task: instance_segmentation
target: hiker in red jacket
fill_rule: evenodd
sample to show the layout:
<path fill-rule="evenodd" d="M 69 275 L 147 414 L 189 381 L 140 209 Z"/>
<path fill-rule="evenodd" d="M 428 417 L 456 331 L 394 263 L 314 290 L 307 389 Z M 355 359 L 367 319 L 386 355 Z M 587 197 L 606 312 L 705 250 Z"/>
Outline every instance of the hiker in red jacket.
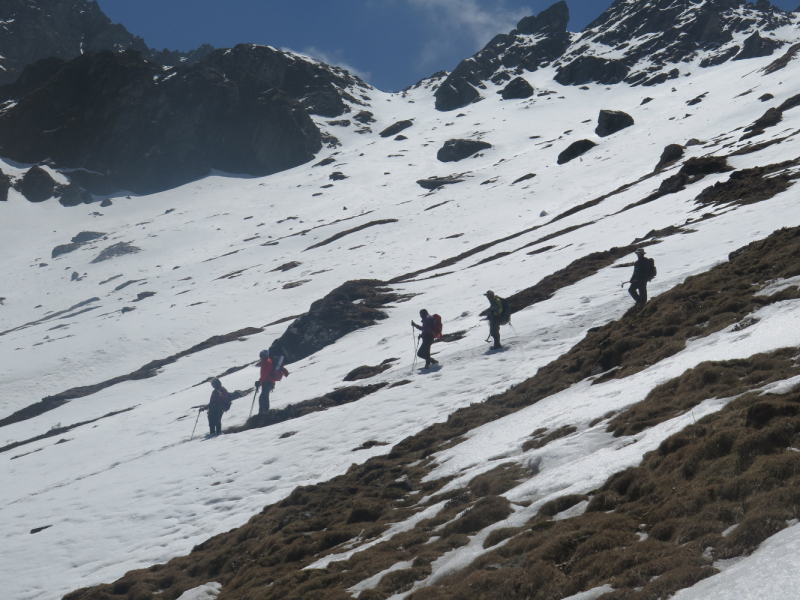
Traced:
<path fill-rule="evenodd" d="M 261 364 L 261 370 L 260 379 L 254 383 L 257 390 L 261 386 L 261 393 L 259 397 L 259 414 L 265 414 L 269 412 L 270 408 L 269 398 L 271 391 L 275 388 L 275 383 L 281 380 L 284 376 L 288 376 L 289 372 L 283 366 L 283 356 L 279 357 L 275 362 L 271 359 L 268 350 L 263 350 L 260 352 Z"/>
<path fill-rule="evenodd" d="M 231 404 L 228 391 L 222 385 L 220 379 L 214 378 L 211 382 L 212 387 L 214 388 L 208 405 L 206 408 L 208 412 L 208 419 L 211 435 L 217 434 L 221 434 L 221 420 L 222 414 L 230 408 Z"/>
<path fill-rule="evenodd" d="M 421 309 L 420 316 L 422 325 L 417 325 L 413 320 L 411 321 L 412 327 L 421 331 L 420 336 L 422 342 L 418 351 L 417 356 L 426 360 L 425 369 L 430 368 L 431 364 L 438 364 L 437 360 L 430 356 L 431 346 L 435 338 L 436 322 L 434 316 L 429 314 L 427 310 Z"/>

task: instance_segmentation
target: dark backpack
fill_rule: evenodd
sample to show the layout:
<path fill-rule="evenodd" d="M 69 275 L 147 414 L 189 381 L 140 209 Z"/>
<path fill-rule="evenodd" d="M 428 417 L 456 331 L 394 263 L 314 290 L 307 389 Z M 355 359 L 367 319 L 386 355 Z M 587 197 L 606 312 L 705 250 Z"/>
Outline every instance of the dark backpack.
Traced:
<path fill-rule="evenodd" d="M 501 325 L 505 325 L 510 323 L 511 315 L 510 308 L 507 298 L 500 298 L 502 306 L 502 311 L 499 317 L 499 321 Z"/>
<path fill-rule="evenodd" d="M 434 339 L 438 339 L 442 337 L 443 328 L 441 315 L 435 314 L 433 316 L 434 323 L 433 327 L 433 331 Z"/>
<path fill-rule="evenodd" d="M 229 394 L 225 388 L 221 388 L 221 405 L 223 413 L 228 411 L 231 407 L 232 403 Z"/>
<path fill-rule="evenodd" d="M 648 282 L 655 278 L 657 274 L 657 269 L 654 262 L 654 258 L 648 258 L 648 272 L 646 278 Z"/>

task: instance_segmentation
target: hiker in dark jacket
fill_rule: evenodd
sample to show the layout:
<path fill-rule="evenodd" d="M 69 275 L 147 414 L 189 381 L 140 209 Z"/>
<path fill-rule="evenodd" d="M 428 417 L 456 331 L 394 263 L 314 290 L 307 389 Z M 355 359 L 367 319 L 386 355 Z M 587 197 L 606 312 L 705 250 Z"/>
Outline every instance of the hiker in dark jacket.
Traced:
<path fill-rule="evenodd" d="M 437 360 L 431 357 L 430 350 L 435 337 L 435 320 L 433 316 L 429 314 L 427 310 L 421 309 L 420 316 L 422 325 L 417 325 L 412 319 L 411 323 L 413 327 L 421 331 L 420 338 L 422 341 L 417 354 L 418 357 L 427 360 L 424 369 L 429 369 L 431 364 L 438 364 Z"/>
<path fill-rule="evenodd" d="M 490 335 L 494 340 L 494 344 L 492 349 L 501 349 L 500 338 L 500 326 L 503 324 L 504 314 L 502 299 L 489 289 L 485 295 L 490 302 L 490 306 L 487 317 L 489 321 Z"/>
<path fill-rule="evenodd" d="M 259 414 L 265 414 L 269 412 L 270 408 L 269 395 L 274 388 L 276 382 L 280 381 L 284 376 L 288 376 L 289 372 L 282 366 L 283 360 L 282 356 L 274 362 L 270 356 L 268 350 L 261 350 L 260 355 L 261 360 L 260 367 L 260 379 L 255 382 L 256 389 L 261 388 L 261 393 L 259 397 Z"/>
<path fill-rule="evenodd" d="M 630 283 L 629 292 L 635 301 L 637 305 L 644 305 L 647 301 L 647 284 L 651 278 L 651 267 L 650 260 L 646 258 L 644 249 L 640 248 L 635 251 L 638 258 L 634 265 L 634 271 Z"/>
<path fill-rule="evenodd" d="M 206 408 L 208 412 L 208 419 L 211 435 L 217 434 L 221 434 L 221 420 L 222 414 L 230 408 L 229 392 L 222 386 L 220 379 L 214 378 L 211 382 L 212 387 L 214 388 L 208 405 Z"/>

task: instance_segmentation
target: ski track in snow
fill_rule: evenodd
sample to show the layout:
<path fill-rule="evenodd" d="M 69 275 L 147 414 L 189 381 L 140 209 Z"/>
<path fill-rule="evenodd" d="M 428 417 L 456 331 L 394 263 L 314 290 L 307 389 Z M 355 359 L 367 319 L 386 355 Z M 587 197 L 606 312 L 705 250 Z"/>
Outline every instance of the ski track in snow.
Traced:
<path fill-rule="evenodd" d="M 0 245 L 4 265 L 0 333 L 97 297 L 96 310 L 52 319 L 0 336 L 0 416 L 6 416 L 51 394 L 115 377 L 219 335 L 295 315 L 348 279 L 391 279 L 536 225 L 651 172 L 666 144 L 731 136 L 800 90 L 797 61 L 769 76 L 758 72 L 773 56 L 703 69 L 689 63 L 692 74 L 651 88 L 589 85 L 590 91 L 556 85 L 550 68 L 523 75 L 538 90 L 558 90 L 556 95 L 503 102 L 490 82 L 483 101 L 452 113 L 435 112 L 430 92 L 420 87 L 403 96 L 369 90 L 376 133 L 399 119 L 415 119 L 402 142 L 319 123 L 342 140 L 334 166 L 303 166 L 263 179 L 217 173 L 177 189 L 145 197 L 114 196 L 112 206 L 63 208 L 54 200 L 32 205 L 13 190 L 0 208 L 6 226 Z M 156 377 L 116 385 L 24 422 L 0 428 L 0 446 L 134 406 L 134 410 L 1 454 L 0 519 L 0 584 L 14 600 L 52 600 L 76 588 L 113 581 L 127 572 L 184 554 L 209 537 L 236 527 L 298 486 L 326 480 L 387 448 L 350 451 L 370 439 L 394 444 L 454 411 L 527 379 L 578 342 L 590 328 L 620 317 L 632 302 L 619 283 L 630 278 L 630 268 L 608 268 L 513 316 L 514 329 L 502 328 L 508 352 L 487 355 L 483 292 L 490 288 L 506 297 L 589 253 L 627 244 L 651 231 L 699 217 L 692 199 L 728 174 L 711 175 L 682 191 L 617 215 L 620 209 L 649 195 L 677 166 L 599 204 L 422 277 L 450 272 L 447 276 L 393 286 L 397 291 L 422 295 L 386 310 L 390 317 L 290 366 L 291 376 L 279 383 L 271 399 L 276 408 L 331 392 L 352 368 L 401 357 L 390 370 L 366 383 L 412 379 L 411 385 L 382 390 L 359 401 L 271 427 L 210 439 L 188 440 L 199 406 L 207 402 L 211 386 L 192 386 L 231 367 L 251 363 L 289 324 L 279 324 L 242 341 L 217 346 L 165 366 Z M 761 310 L 759 324 L 737 333 L 727 330 L 689 344 L 682 352 L 636 375 L 592 388 L 584 382 L 469 434 L 467 441 L 439 454 L 435 476 L 460 474 L 448 487 L 457 487 L 502 459 L 521 461 L 542 458 L 540 474 L 505 494 L 510 500 L 534 500 L 497 527 L 525 522 L 548 498 L 597 488 L 609 474 L 637 463 L 665 437 L 726 403 L 723 399 L 707 401 L 689 413 L 622 441 L 589 421 L 642 400 L 653 387 L 708 359 L 723 360 L 800 344 L 800 303 L 784 301 Z M 719 215 L 647 249 L 660 271 L 650 287 L 651 297 L 726 259 L 728 253 L 783 226 L 800 226 L 797 186 L 765 202 L 736 208 L 704 209 Z M 764 582 L 765 598 L 786 598 L 798 530 L 794 526 L 769 540 L 757 553 L 676 597 L 717 598 L 755 578 Z M 424 307 L 443 316 L 446 331 L 468 330 L 464 340 L 435 346 L 442 369 L 413 375 L 409 322 Z M 445 140 L 479 135 L 495 147 L 458 163 L 439 163 L 434 156 Z M 729 159 L 737 170 L 800 157 L 800 135 L 762 151 Z M 431 582 L 473 561 L 491 527 L 435 563 Z M 593 133 L 599 109 L 626 110 L 637 125 L 599 141 Z M 577 433 L 522 455 L 519 445 L 538 427 L 578 426 Z M 472 268 L 481 259 L 517 249 L 548 234 L 591 221 L 595 223 L 541 244 L 557 247 L 538 256 L 525 255 L 535 246 Z M 51 260 L 50 251 L 81 231 L 104 232 L 108 237 Z M 573 141 L 585 138 L 601 143 L 581 158 L 557 167 L 555 157 Z M 469 172 L 465 181 L 428 194 L 414 182 L 420 178 Z M 799 107 L 753 143 L 800 130 Z M 143 251 L 91 265 L 103 248 L 127 241 Z M 399 221 L 353 233 L 319 249 L 305 249 L 342 231 L 382 218 Z M 258 370 L 252 366 L 222 379 L 230 391 L 251 387 Z M 239 399 L 223 418 L 223 428 L 246 420 L 251 397 Z M 719 145 L 687 147 L 686 157 L 730 152 Z M 323 190 L 333 169 L 350 177 Z M 16 178 L 25 166 L 1 163 L 3 171 Z M 292 260 L 303 264 L 284 273 L 272 270 Z M 295 234 L 371 210 L 369 215 Z M 685 102 L 708 91 L 703 103 L 687 108 Z M 511 182 L 528 173 L 538 176 L 512 187 Z M 756 100 L 765 91 L 776 95 L 768 104 Z M 769 562 L 785 576 L 768 578 Z M 113 288 L 130 280 L 141 280 L 116 292 Z M 282 286 L 302 280 L 310 281 L 290 290 Z M 134 302 L 143 290 L 157 295 Z M 204 415 L 197 430 L 206 433 Z"/>

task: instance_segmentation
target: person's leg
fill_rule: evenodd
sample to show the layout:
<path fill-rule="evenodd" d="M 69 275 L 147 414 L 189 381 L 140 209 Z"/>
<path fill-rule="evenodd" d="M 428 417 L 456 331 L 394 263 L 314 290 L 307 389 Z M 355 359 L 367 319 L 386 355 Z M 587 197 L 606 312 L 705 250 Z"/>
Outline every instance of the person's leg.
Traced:
<path fill-rule="evenodd" d="M 426 369 L 430 367 L 431 360 L 430 353 L 431 346 L 433 339 L 431 336 L 424 336 L 422 339 L 421 345 L 418 353 L 418 357 L 423 359 L 427 362 L 424 367 Z"/>
<path fill-rule="evenodd" d="M 213 416 L 211 410 L 207 411 L 208 422 L 209 424 L 210 434 L 214 435 L 214 421 Z"/>
<path fill-rule="evenodd" d="M 648 299 L 647 286 L 647 282 L 642 282 L 639 286 L 639 294 L 641 299 L 641 303 L 644 304 L 646 303 Z"/>
<path fill-rule="evenodd" d="M 632 282 L 629 288 L 629 293 L 634 300 L 637 304 L 641 301 L 640 298 L 638 291 L 638 283 L 636 282 Z"/>
<path fill-rule="evenodd" d="M 274 383 L 266 382 L 262 386 L 261 393 L 259 397 L 259 414 L 265 414 L 269 411 L 270 407 L 269 397 L 271 392 L 274 387 Z"/>
<path fill-rule="evenodd" d="M 500 323 L 493 319 L 490 323 L 490 334 L 494 341 L 493 349 L 497 349 L 502 347 L 500 343 Z"/>

